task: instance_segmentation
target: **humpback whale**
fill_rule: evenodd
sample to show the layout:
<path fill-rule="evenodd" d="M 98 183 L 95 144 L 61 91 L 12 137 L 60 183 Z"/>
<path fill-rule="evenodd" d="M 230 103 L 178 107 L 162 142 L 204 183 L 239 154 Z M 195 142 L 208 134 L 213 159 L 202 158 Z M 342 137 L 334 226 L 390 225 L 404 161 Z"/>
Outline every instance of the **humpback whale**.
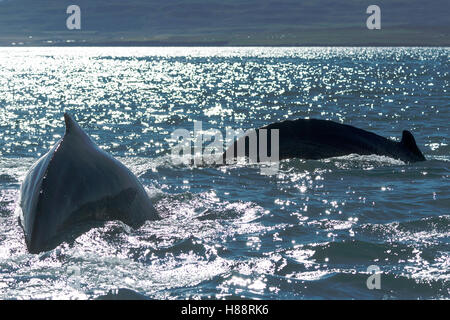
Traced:
<path fill-rule="evenodd" d="M 426 160 L 422 153 L 417 146 L 413 135 L 407 130 L 403 130 L 401 142 L 397 142 L 383 137 L 371 132 L 351 126 L 327 120 L 313 119 L 300 119 L 296 120 L 286 120 L 282 122 L 275 123 L 256 129 L 258 163 L 260 161 L 259 154 L 259 129 L 267 129 L 267 150 L 271 150 L 271 129 L 279 129 L 279 160 L 297 158 L 314 160 L 342 156 L 351 154 L 368 155 L 372 154 L 386 156 L 408 163 Z M 236 159 L 238 144 L 245 146 L 245 156 L 249 157 L 249 134 L 246 134 L 238 139 L 227 149 L 223 155 L 223 159 Z"/>
<path fill-rule="evenodd" d="M 69 114 L 64 113 L 66 129 L 64 136 L 44 155 L 32 165 L 21 186 L 19 204 L 19 221 L 24 231 L 27 248 L 30 253 L 37 253 L 54 248 L 61 243 L 68 232 L 75 237 L 88 230 L 75 227 L 81 224 L 87 226 L 86 222 L 100 222 L 112 220 L 119 220 L 132 227 L 140 227 L 145 221 L 160 219 L 144 188 L 135 175 L 120 162 L 98 147 Z M 399 159 L 407 163 L 426 160 L 417 146 L 413 135 L 408 131 L 403 131 L 401 142 L 397 142 L 355 127 L 327 120 L 311 119 L 299 119 L 275 123 L 256 129 L 257 151 L 259 162 L 259 130 L 267 128 L 267 149 L 271 151 L 271 129 L 279 129 L 279 159 L 297 158 L 314 160 L 353 154 L 367 155 L 374 154 Z M 222 155 L 225 161 L 236 156 L 238 145 L 245 145 L 245 155 L 249 156 L 249 143 L 241 140 L 250 138 L 246 134 L 234 142 Z"/>
<path fill-rule="evenodd" d="M 27 248 L 30 253 L 37 253 L 54 248 L 62 242 L 65 233 L 75 232 L 75 236 L 83 233 L 76 226 L 87 222 L 115 220 L 119 220 L 132 227 L 138 227 L 148 220 L 155 220 L 159 218 L 144 188 L 135 175 L 120 162 L 98 147 L 68 113 L 64 114 L 66 130 L 63 137 L 44 155 L 32 165 L 21 186 L 19 205 L 19 220 L 24 231 Z"/>

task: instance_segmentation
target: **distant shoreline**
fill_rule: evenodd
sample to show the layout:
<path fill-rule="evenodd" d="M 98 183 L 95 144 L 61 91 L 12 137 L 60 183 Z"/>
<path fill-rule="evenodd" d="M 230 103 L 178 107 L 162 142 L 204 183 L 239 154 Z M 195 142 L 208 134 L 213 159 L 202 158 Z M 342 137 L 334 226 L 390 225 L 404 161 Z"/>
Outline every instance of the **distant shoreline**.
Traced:
<path fill-rule="evenodd" d="M 53 46 L 68 47 L 116 47 L 120 46 L 129 47 L 199 47 L 293 47 L 382 47 L 450 47 L 450 27 L 432 28 L 413 28 L 405 27 L 389 27 L 379 30 L 369 30 L 362 28 L 311 29 L 302 29 L 268 32 L 263 31 L 250 33 L 228 33 L 217 31 L 208 34 L 204 33 L 179 35 L 175 33 L 155 35 L 146 35 L 142 33 L 128 32 L 129 33 L 98 32 L 85 30 L 81 31 L 48 32 L 19 34 L 15 33 L 0 36 L 0 46 L 23 47 L 49 47 Z"/>
<path fill-rule="evenodd" d="M 207 43 L 165 43 L 143 42 L 104 42 L 96 43 L 79 44 L 68 43 L 44 44 L 33 44 L 11 45 L 0 44 L 0 47 L 7 48 L 37 48 L 78 47 L 82 48 L 83 47 L 225 47 L 242 47 L 240 48 L 262 47 L 271 48 L 269 47 L 279 48 L 284 47 L 291 48 L 324 47 L 348 48 L 349 47 L 361 48 L 365 47 L 382 48 L 384 47 L 389 48 L 397 48 L 401 47 L 414 48 L 450 48 L 450 43 L 445 45 L 423 44 L 419 43 L 415 44 L 380 44 L 376 43 L 360 44 L 319 44 L 312 43 L 304 44 L 277 44 L 273 45 L 267 44 L 253 44 L 249 45 L 237 44 Z"/>
<path fill-rule="evenodd" d="M 390 0 L 380 4 L 381 15 L 379 26 L 372 28 L 368 25 L 369 17 L 367 10 L 370 2 L 348 1 L 341 3 L 325 0 L 305 1 L 283 0 L 278 1 L 238 0 L 233 1 L 203 0 L 190 1 L 184 0 L 146 0 L 112 1 L 106 0 L 78 1 L 77 25 L 69 26 L 71 14 L 66 12 L 71 2 L 50 1 L 44 5 L 33 0 L 0 1 L 0 46 L 68 46 L 72 47 L 105 46 L 163 46 L 190 47 L 194 46 L 277 47 L 327 47 L 332 46 L 349 47 L 439 47 L 450 46 L 450 26 L 448 16 L 448 0 L 434 0 L 426 2 L 419 0 Z"/>

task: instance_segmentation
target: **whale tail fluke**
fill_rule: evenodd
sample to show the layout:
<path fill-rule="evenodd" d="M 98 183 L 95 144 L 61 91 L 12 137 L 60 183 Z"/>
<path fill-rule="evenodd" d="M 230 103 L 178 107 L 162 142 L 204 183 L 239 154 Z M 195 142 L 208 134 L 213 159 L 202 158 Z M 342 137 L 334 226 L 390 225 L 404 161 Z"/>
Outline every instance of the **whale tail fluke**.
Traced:
<path fill-rule="evenodd" d="M 404 130 L 402 134 L 402 138 L 400 143 L 405 147 L 413 154 L 418 158 L 418 161 L 424 161 L 426 160 L 422 153 L 417 146 L 415 139 L 411 132 Z"/>

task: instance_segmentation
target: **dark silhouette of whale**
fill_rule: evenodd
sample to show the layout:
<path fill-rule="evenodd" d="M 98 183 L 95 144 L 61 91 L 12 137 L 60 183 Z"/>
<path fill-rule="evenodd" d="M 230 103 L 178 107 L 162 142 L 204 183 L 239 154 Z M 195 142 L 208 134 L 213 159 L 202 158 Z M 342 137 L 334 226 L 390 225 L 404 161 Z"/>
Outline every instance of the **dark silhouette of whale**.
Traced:
<path fill-rule="evenodd" d="M 390 157 L 408 163 L 426 160 L 422 153 L 417 146 L 413 135 L 408 131 L 403 131 L 401 142 L 390 140 L 371 132 L 348 125 L 326 120 L 312 119 L 300 119 L 292 121 L 288 120 L 268 125 L 255 130 L 256 131 L 258 163 L 260 161 L 259 154 L 259 129 L 267 129 L 267 142 L 268 150 L 271 150 L 271 129 L 279 129 L 279 160 L 297 158 L 314 160 L 342 156 L 351 154 L 368 155 L 372 154 Z M 238 147 L 238 143 L 245 144 L 245 156 L 249 157 L 249 134 L 246 134 L 235 141 L 226 151 L 223 155 L 223 160 L 236 158 Z"/>
<path fill-rule="evenodd" d="M 71 233 L 75 237 L 87 230 L 75 227 L 86 222 L 98 221 L 119 220 L 132 227 L 138 227 L 148 220 L 158 219 L 158 215 L 144 188 L 133 173 L 121 163 L 106 152 L 101 150 L 79 126 L 69 114 L 64 114 L 66 130 L 63 138 L 56 143 L 52 148 L 33 165 L 27 174 L 21 186 L 20 205 L 21 210 L 19 218 L 24 231 L 28 252 L 37 253 L 54 248 L 62 242 L 66 233 Z"/>
<path fill-rule="evenodd" d="M 24 180 L 21 187 L 19 219 L 24 231 L 27 247 L 30 253 L 37 253 L 54 248 L 67 238 L 66 234 L 70 232 L 74 238 L 93 226 L 85 222 L 101 222 L 111 220 L 119 220 L 132 227 L 138 227 L 148 220 L 155 220 L 159 217 L 142 185 L 130 170 L 112 156 L 98 148 L 88 135 L 83 131 L 70 115 L 64 113 L 66 131 L 63 138 L 59 141 L 31 167 Z M 279 129 L 279 159 L 297 158 L 308 159 L 320 159 L 353 154 L 368 155 L 373 154 L 386 156 L 407 162 L 424 161 L 425 158 L 418 148 L 412 134 L 408 131 L 403 131 L 401 142 L 396 142 L 367 131 L 351 126 L 325 120 L 309 119 L 300 119 L 274 123 L 256 130 L 258 160 L 259 162 L 259 130 L 268 129 L 267 139 L 268 150 L 271 150 L 271 129 Z M 224 161 L 229 154 L 236 155 L 238 143 L 248 138 L 248 134 L 235 141 L 223 155 Z M 245 156 L 249 155 L 249 144 L 245 142 Z M 80 224 L 85 227 L 77 228 Z"/>

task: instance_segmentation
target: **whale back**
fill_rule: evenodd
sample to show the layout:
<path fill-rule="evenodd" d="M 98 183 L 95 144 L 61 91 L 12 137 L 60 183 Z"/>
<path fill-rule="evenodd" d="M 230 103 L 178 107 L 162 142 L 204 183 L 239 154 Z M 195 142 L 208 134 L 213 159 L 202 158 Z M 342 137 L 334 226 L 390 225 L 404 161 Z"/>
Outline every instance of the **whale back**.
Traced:
<path fill-rule="evenodd" d="M 100 149 L 69 115 L 65 114 L 66 131 L 64 137 L 43 157 L 31 168 L 21 188 L 22 223 L 25 233 L 27 245 L 30 252 L 39 252 L 54 245 L 53 240 L 59 237 L 68 231 L 73 231 L 76 224 L 88 221 L 96 221 L 119 220 L 133 227 L 137 227 L 147 220 L 153 220 L 159 218 L 143 186 L 129 169 L 104 151 Z"/>
<path fill-rule="evenodd" d="M 259 155 L 259 130 L 263 129 L 272 130 L 274 129 L 279 130 L 279 160 L 293 158 L 297 158 L 315 160 L 343 156 L 351 154 L 368 155 L 375 154 L 389 157 L 407 162 L 424 161 L 425 159 L 416 144 L 414 138 L 410 132 L 406 131 L 403 132 L 403 138 L 401 142 L 397 142 L 368 131 L 349 125 L 343 124 L 328 120 L 314 119 L 299 119 L 295 120 L 286 120 L 281 122 L 273 123 L 255 130 L 257 139 L 257 151 Z M 224 162 L 227 157 L 236 157 L 238 144 L 240 142 L 244 142 L 245 148 L 245 155 L 249 156 L 249 138 L 247 134 L 238 139 L 226 149 L 223 155 Z M 268 132 L 267 147 L 270 151 L 271 145 L 270 132 Z"/>

